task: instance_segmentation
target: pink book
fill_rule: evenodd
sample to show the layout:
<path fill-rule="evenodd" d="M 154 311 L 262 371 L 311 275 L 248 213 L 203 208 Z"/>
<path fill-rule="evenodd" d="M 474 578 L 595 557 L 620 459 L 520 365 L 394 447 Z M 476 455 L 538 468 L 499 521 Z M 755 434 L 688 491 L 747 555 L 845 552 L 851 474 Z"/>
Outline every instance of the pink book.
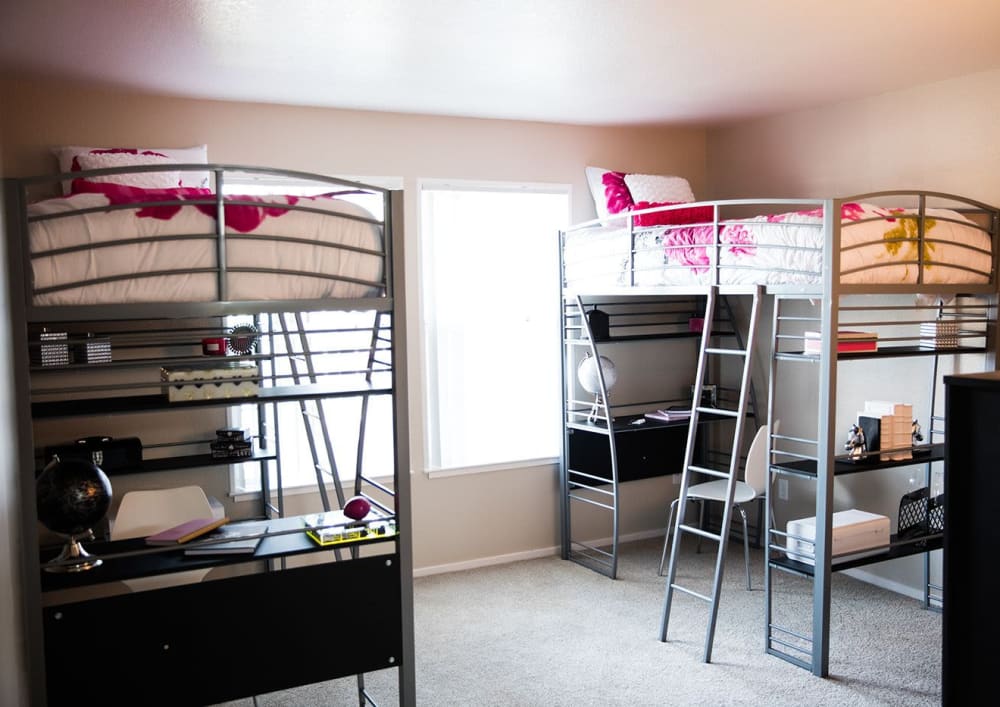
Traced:
<path fill-rule="evenodd" d="M 190 520 L 147 537 L 146 544 L 150 545 L 165 546 L 181 544 L 205 534 L 227 523 L 229 519 L 224 517 L 222 518 L 202 518 Z"/>

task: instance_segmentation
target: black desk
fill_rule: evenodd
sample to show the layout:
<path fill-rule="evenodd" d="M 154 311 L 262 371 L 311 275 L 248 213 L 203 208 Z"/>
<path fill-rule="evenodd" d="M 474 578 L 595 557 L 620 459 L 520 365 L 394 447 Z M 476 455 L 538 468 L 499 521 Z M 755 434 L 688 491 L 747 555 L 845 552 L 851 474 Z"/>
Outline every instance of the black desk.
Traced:
<path fill-rule="evenodd" d="M 618 482 L 625 482 L 682 472 L 689 423 L 688 419 L 672 421 L 652 420 L 639 415 L 617 417 L 613 423 L 617 464 Z M 602 425 L 570 424 L 568 455 L 568 466 L 570 470 L 610 479 L 611 461 L 607 428 Z M 714 421 L 732 419 L 724 416 L 701 413 L 699 417 L 699 425 Z M 696 438 L 695 460 L 700 457 L 701 443 L 699 434 Z M 640 424 L 635 424 L 639 420 L 645 420 Z"/>
<path fill-rule="evenodd" d="M 318 547 L 301 530 L 301 517 L 269 521 L 269 531 L 299 531 L 264 539 L 255 554 L 186 558 L 181 550 L 144 552 L 143 540 L 90 544 L 86 549 L 105 558 L 104 564 L 86 572 L 61 574 L 43 573 L 43 590 L 80 586 L 150 574 L 258 560 L 261 572 L 51 606 L 43 609 L 48 705 L 170 705 L 209 704 L 396 666 L 402 658 L 401 576 L 397 540 L 368 540 L 384 544 L 389 553 L 352 559 L 349 546 L 340 546 L 340 562 L 331 549 Z M 279 570 L 278 561 L 259 561 L 288 554 L 321 553 L 319 563 Z"/>

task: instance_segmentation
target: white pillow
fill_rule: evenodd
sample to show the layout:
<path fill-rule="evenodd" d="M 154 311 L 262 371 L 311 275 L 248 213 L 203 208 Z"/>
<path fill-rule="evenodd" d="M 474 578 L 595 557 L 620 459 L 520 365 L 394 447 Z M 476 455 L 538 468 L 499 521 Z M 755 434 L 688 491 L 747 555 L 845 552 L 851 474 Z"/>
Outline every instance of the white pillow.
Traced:
<path fill-rule="evenodd" d="M 595 203 L 595 207 L 598 218 L 605 219 L 610 216 L 607 206 L 604 187 L 602 180 L 603 174 L 611 170 L 589 166 L 585 168 L 585 173 L 592 197 Z"/>
<path fill-rule="evenodd" d="M 60 174 L 75 171 L 73 161 L 81 155 L 97 152 L 109 154 L 126 154 L 130 153 L 140 155 L 144 153 L 151 155 L 154 161 L 166 157 L 172 159 L 178 164 L 207 164 L 207 144 L 184 148 L 114 148 L 71 146 L 62 146 L 51 148 L 57 158 Z M 180 171 L 180 187 L 208 187 L 210 176 L 208 171 Z M 63 182 L 63 192 L 67 195 L 71 193 L 71 181 Z M 119 150 L 116 153 L 110 150 Z"/>
<path fill-rule="evenodd" d="M 80 170 L 88 170 L 121 167 L 177 164 L 175 160 L 164 156 L 155 156 L 151 154 L 114 153 L 87 153 L 77 156 L 77 163 Z M 176 169 L 167 171 L 141 172 L 87 177 L 87 181 L 117 184 L 148 189 L 168 189 L 180 187 L 181 175 Z"/>
<path fill-rule="evenodd" d="M 644 202 L 653 203 L 687 203 L 696 201 L 693 192 L 687 180 L 682 177 L 644 174 L 626 174 L 624 178 L 634 203 Z"/>

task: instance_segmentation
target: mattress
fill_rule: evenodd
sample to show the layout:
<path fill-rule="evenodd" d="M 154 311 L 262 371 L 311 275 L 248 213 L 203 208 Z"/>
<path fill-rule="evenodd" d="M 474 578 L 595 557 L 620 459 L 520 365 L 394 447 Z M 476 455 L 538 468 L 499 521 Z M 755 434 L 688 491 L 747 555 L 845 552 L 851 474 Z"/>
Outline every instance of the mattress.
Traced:
<path fill-rule="evenodd" d="M 29 235 L 35 306 L 165 302 L 218 302 L 216 208 L 210 192 L 202 190 L 106 190 L 102 193 L 80 193 L 28 205 Z M 225 205 L 226 243 L 227 301 L 377 297 L 382 291 L 384 260 L 382 231 L 368 211 L 347 201 L 327 196 L 308 197 L 276 196 L 227 196 L 242 203 Z M 128 203 L 168 200 L 180 203 L 130 207 Z M 259 272 L 239 272 L 240 268 L 267 270 Z"/>
<path fill-rule="evenodd" d="M 608 226 L 567 232 L 564 243 L 564 270 L 566 287 L 579 288 L 635 286 L 646 287 L 713 284 L 718 261 L 720 284 L 817 285 L 822 284 L 824 232 L 821 209 L 720 221 L 718 250 L 713 246 L 714 224 L 704 222 L 686 223 L 645 227 L 635 230 L 634 281 L 628 265 L 632 240 L 627 228 Z M 842 210 L 840 255 L 842 284 L 916 284 L 923 263 L 923 284 L 988 284 L 992 265 L 990 238 L 986 232 L 960 213 L 947 209 L 925 209 L 923 247 L 917 237 L 917 210 L 885 208 L 863 203 L 845 203 Z M 703 214 L 707 207 L 697 207 Z"/>

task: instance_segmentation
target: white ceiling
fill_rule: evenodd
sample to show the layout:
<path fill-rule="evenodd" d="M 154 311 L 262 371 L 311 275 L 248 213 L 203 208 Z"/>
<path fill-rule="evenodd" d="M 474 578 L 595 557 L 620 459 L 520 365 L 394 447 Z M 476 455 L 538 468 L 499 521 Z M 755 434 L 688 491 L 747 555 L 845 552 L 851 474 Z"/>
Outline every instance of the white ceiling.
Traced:
<path fill-rule="evenodd" d="M 0 0 L 0 66 L 18 73 L 99 82 L 109 86 L 182 96 L 372 110 L 592 124 L 717 123 L 862 97 L 1000 67 L 1000 0 L 492 0 Z"/>

